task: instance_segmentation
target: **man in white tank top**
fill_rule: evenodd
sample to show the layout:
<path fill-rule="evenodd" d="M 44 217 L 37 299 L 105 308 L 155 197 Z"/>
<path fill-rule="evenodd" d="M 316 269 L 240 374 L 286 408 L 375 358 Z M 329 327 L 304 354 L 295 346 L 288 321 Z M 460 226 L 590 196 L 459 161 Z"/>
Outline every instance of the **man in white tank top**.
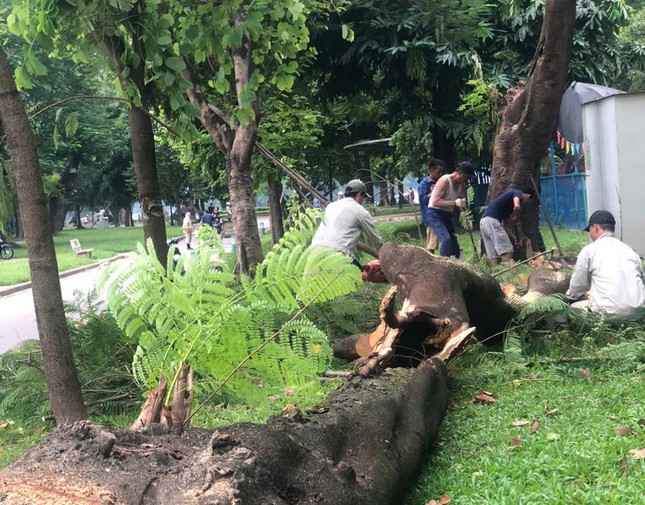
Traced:
<path fill-rule="evenodd" d="M 466 204 L 464 199 L 467 179 L 474 173 L 474 167 L 468 162 L 464 161 L 459 164 L 453 173 L 442 176 L 437 183 L 431 195 L 429 205 L 428 220 L 433 230 L 440 240 L 440 255 L 445 257 L 454 256 L 459 257 L 460 250 L 455 231 L 452 216 L 455 207 L 465 210 Z"/>

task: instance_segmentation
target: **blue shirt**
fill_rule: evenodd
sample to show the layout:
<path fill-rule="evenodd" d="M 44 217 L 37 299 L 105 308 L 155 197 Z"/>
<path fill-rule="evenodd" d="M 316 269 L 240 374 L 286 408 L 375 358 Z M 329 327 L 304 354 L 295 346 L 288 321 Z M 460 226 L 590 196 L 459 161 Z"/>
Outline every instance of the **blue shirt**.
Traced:
<path fill-rule="evenodd" d="M 206 224 L 212 227 L 213 223 L 213 218 L 211 214 L 209 213 L 205 213 L 201 218 L 201 223 Z"/>
<path fill-rule="evenodd" d="M 483 213 L 481 217 L 491 217 L 501 222 L 502 220 L 506 219 L 512 215 L 514 208 L 513 200 L 516 197 L 522 198 L 523 192 L 515 189 L 509 189 L 491 201 Z"/>
<path fill-rule="evenodd" d="M 417 191 L 418 191 L 420 208 L 422 221 L 425 226 L 430 226 L 428 218 L 429 208 L 428 209 L 430 195 L 435 186 L 437 181 L 435 181 L 426 176 L 419 184 Z"/>

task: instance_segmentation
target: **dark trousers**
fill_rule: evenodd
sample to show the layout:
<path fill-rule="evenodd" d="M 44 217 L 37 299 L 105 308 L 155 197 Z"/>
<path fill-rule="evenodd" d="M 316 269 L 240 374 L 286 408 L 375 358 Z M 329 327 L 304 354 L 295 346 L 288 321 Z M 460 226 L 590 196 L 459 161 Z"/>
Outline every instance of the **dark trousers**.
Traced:
<path fill-rule="evenodd" d="M 440 243 L 440 256 L 448 257 L 453 256 L 459 257 L 460 253 L 460 249 L 455 232 L 452 216 L 452 212 L 443 211 L 433 208 L 428 208 L 428 218 L 429 224 L 439 239 Z"/>

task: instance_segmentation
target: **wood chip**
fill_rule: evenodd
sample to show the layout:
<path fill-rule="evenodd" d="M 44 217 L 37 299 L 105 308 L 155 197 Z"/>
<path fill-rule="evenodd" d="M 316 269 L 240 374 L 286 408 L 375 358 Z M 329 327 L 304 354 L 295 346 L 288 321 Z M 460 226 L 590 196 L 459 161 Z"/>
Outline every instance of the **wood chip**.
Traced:
<path fill-rule="evenodd" d="M 530 430 L 530 434 L 532 434 L 536 433 L 540 426 L 540 422 L 536 420 L 531 424 Z"/>
<path fill-rule="evenodd" d="M 630 435 L 634 433 L 634 431 L 631 427 L 627 426 L 620 426 L 616 428 L 616 435 L 622 437 Z"/>
<path fill-rule="evenodd" d="M 528 420 L 517 420 L 512 422 L 512 426 L 517 427 L 521 427 L 526 426 L 530 423 L 529 422 Z"/>
<path fill-rule="evenodd" d="M 636 459 L 645 459 L 645 448 L 640 448 L 642 449 L 633 449 L 629 451 L 629 455 L 630 454 Z"/>

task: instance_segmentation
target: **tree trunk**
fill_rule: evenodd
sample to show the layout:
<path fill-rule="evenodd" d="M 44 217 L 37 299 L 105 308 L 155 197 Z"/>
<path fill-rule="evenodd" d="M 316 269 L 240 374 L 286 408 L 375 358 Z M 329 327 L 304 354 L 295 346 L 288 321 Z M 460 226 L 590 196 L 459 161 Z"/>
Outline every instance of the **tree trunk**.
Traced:
<path fill-rule="evenodd" d="M 128 112 L 133 163 L 141 207 L 144 235 L 145 239 L 151 238 L 155 249 L 156 255 L 161 264 L 165 264 L 167 255 L 166 232 L 163 207 L 157 175 L 154 136 L 150 116 L 143 110 L 139 108 L 131 108 Z"/>
<path fill-rule="evenodd" d="M 138 39 L 143 37 L 143 23 L 135 23 L 138 13 L 134 10 L 130 13 L 133 27 L 140 31 L 133 34 L 135 42 L 131 46 L 137 50 L 141 62 L 135 69 L 133 64 L 128 67 L 123 62 L 126 50 L 123 40 L 107 35 L 101 40 L 101 47 L 105 52 L 113 69 L 117 74 L 124 90 L 133 83 L 137 88 L 143 107 L 133 107 L 128 110 L 128 115 L 133 167 L 137 186 L 138 195 L 141 207 L 141 218 L 143 223 L 144 239 L 151 238 L 155 249 L 156 255 L 161 264 L 166 265 L 167 250 L 165 221 L 157 171 L 154 135 L 151 118 L 145 108 L 149 105 L 149 97 L 145 80 L 146 55 L 143 50 L 144 44 L 140 44 Z M 124 77 L 124 68 L 128 69 L 129 77 Z"/>
<path fill-rule="evenodd" d="M 251 105 L 256 117 L 247 119 L 246 124 L 240 123 L 235 130 L 230 129 L 230 124 L 223 119 L 223 113 L 209 103 L 199 87 L 192 78 L 191 73 L 187 70 L 181 73 L 184 78 L 193 83 L 193 87 L 187 91 L 188 98 L 200 111 L 200 120 L 214 142 L 225 156 L 227 179 L 231 201 L 233 227 L 235 236 L 237 256 L 237 270 L 251 273 L 263 258 L 255 209 L 255 201 L 253 189 L 253 175 L 251 165 L 251 158 L 257 136 L 257 127 L 260 117 L 260 104 L 257 98 Z M 243 92 L 250 79 L 252 71 L 251 52 L 251 40 L 248 33 L 244 33 L 241 47 L 232 51 L 237 96 L 240 105 Z M 239 28 L 243 23 L 243 13 L 238 11 L 235 23 Z"/>
<path fill-rule="evenodd" d="M 272 243 L 275 244 L 281 239 L 284 234 L 284 225 L 282 211 L 282 185 L 279 181 L 269 178 L 268 182 L 269 190 L 269 200 L 270 220 L 272 240 Z"/>
<path fill-rule="evenodd" d="M 421 248 L 387 242 L 379 251 L 380 266 L 387 279 L 393 286 L 381 303 L 381 323 L 372 333 L 348 338 L 334 344 L 334 356 L 349 360 L 361 359 L 358 363 L 359 374 L 368 375 L 377 373 L 389 366 L 415 366 L 432 357 L 438 357 L 443 360 L 451 358 L 466 343 L 466 339 L 473 333 L 479 341 L 498 345 L 508 324 L 521 307 L 541 296 L 565 292 L 569 283 L 567 276 L 554 270 L 538 269 L 533 272 L 527 282 L 527 294 L 523 297 L 515 296 L 507 297 L 493 277 L 465 262 L 431 255 Z M 395 296 L 400 298 L 401 311 L 394 312 Z"/>
<path fill-rule="evenodd" d="M 75 208 L 76 223 L 75 226 L 76 229 L 83 229 L 83 226 L 81 220 L 81 209 L 80 205 L 76 205 Z"/>
<path fill-rule="evenodd" d="M 11 157 L 18 201 L 21 209 L 25 238 L 27 243 L 33 295 L 45 375 L 50 399 L 57 424 L 61 424 L 87 418 L 87 416 L 74 363 L 65 316 L 58 274 L 58 268 L 38 159 L 36 143 L 23 105 L 12 77 L 12 72 L 4 49 L 0 46 L 0 115 Z"/>
<path fill-rule="evenodd" d="M 576 2 L 572 0 L 547 0 L 544 9 L 544 20 L 534 59 L 526 80 L 510 90 L 507 94 L 494 144 L 493 166 L 488 194 L 488 201 L 494 198 L 510 187 L 520 188 L 531 184 L 531 179 L 539 177 L 537 162 L 544 154 L 556 127 L 559 107 L 566 83 L 576 16 Z M 539 250 L 539 208 L 536 202 L 523 206 L 522 217 L 523 232 L 529 238 L 534 250 Z"/>
<path fill-rule="evenodd" d="M 61 198 L 57 197 L 50 197 L 48 200 L 48 208 L 49 220 L 51 224 L 51 232 L 54 233 L 61 231 L 64 227 L 66 214 L 66 206 L 62 203 Z"/>
<path fill-rule="evenodd" d="M 156 424 L 145 434 L 81 423 L 59 429 L 4 470 L 0 476 L 0 502 L 6 505 L 19 505 L 37 496 L 39 504 L 77 503 L 150 504 L 164 505 L 199 504 L 320 505 L 397 504 L 409 488 L 437 432 L 447 407 L 447 378 L 445 365 L 435 359 L 415 369 L 394 369 L 376 379 L 353 379 L 316 408 L 303 412 L 292 406 L 263 425 L 239 424 L 212 431 L 190 429 L 180 437 L 151 434 L 165 428 Z"/>

